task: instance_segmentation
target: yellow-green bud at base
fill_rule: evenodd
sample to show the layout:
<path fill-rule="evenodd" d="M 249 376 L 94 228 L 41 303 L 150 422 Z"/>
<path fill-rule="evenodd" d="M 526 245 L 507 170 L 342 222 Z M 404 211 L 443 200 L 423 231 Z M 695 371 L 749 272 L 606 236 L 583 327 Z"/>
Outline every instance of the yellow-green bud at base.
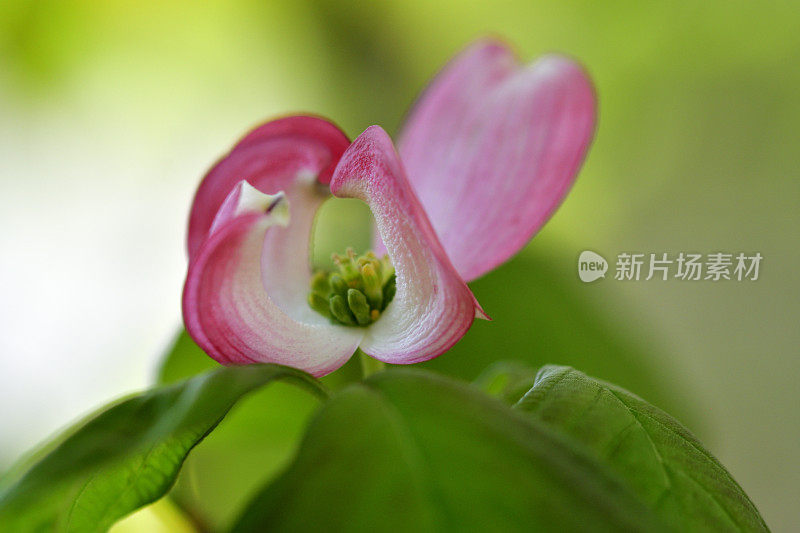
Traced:
<path fill-rule="evenodd" d="M 343 324 L 352 326 L 356 325 L 356 321 L 349 308 L 342 297 L 339 295 L 333 295 L 329 301 L 329 308 L 331 313 L 336 320 Z"/>
<path fill-rule="evenodd" d="M 380 259 L 372 251 L 358 257 L 352 249 L 348 249 L 345 255 L 333 255 L 333 262 L 337 270 L 333 272 L 317 271 L 311 279 L 311 291 L 308 298 L 310 307 L 333 322 L 348 326 L 366 326 L 377 320 L 395 295 L 396 285 L 394 267 L 386 254 Z"/>
<path fill-rule="evenodd" d="M 312 295 L 313 293 L 322 294 L 326 294 L 331 291 L 331 286 L 329 280 L 329 276 L 325 273 L 320 271 L 316 273 L 312 278 L 311 283 Z"/>
<path fill-rule="evenodd" d="M 370 307 L 364 294 L 360 291 L 356 289 L 349 289 L 348 292 L 348 299 L 347 299 L 349 308 L 354 315 L 359 325 L 365 325 L 370 324 L 372 320 L 370 315 L 371 311 Z"/>
<path fill-rule="evenodd" d="M 324 316 L 331 318 L 330 305 L 329 300 L 320 294 L 315 292 L 311 292 L 308 297 L 308 301 L 311 308 Z"/>

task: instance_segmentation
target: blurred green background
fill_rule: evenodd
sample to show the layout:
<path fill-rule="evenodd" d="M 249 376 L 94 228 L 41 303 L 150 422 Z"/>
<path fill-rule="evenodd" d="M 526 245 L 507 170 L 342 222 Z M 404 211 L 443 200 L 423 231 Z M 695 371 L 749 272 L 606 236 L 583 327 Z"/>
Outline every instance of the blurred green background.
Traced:
<path fill-rule="evenodd" d="M 331 116 L 352 137 L 376 122 L 395 133 L 415 96 L 446 60 L 476 37 L 493 33 L 511 41 L 525 60 L 550 50 L 569 53 L 584 62 L 596 83 L 601 107 L 597 136 L 576 186 L 556 216 L 517 259 L 474 284 L 474 291 L 495 322 L 477 324 L 461 345 L 429 366 L 472 380 L 491 361 L 508 359 L 569 364 L 632 390 L 682 419 L 728 467 L 775 531 L 788 531 L 798 524 L 800 413 L 798 232 L 800 113 L 800 6 L 795 2 L 532 2 L 527 0 L 475 3 L 448 1 L 358 2 L 332 1 L 252 2 L 6 1 L 0 4 L 0 298 L 1 402 L 8 407 L 0 418 L 0 468 L 79 412 L 150 381 L 160 352 L 177 327 L 184 260 L 185 221 L 194 188 L 206 168 L 251 126 L 270 117 L 300 110 Z M 575 262 L 583 249 L 597 250 L 612 262 L 618 252 L 760 252 L 764 258 L 758 282 L 618 282 L 610 278 L 587 286 L 578 281 Z M 320 228 L 320 242 L 365 243 L 366 231 L 328 213 L 332 226 Z"/>

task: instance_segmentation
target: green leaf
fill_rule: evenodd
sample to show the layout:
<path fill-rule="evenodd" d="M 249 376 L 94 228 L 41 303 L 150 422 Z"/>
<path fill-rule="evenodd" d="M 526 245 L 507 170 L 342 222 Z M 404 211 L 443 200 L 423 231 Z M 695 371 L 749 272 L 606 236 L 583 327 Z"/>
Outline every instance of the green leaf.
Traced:
<path fill-rule="evenodd" d="M 172 345 L 167 351 L 160 364 L 156 378 L 156 382 L 160 384 L 167 384 L 182 380 L 221 366 L 203 351 L 188 334 L 185 329 L 181 328 Z"/>
<path fill-rule="evenodd" d="M 496 397 L 508 405 L 513 405 L 533 386 L 537 374 L 537 370 L 523 363 L 516 361 L 500 361 L 491 365 L 474 380 L 474 385 L 490 395 Z"/>
<path fill-rule="evenodd" d="M 474 388 L 427 372 L 393 369 L 346 388 L 323 406 L 309 427 L 294 463 L 273 483 L 265 488 L 252 502 L 234 529 L 238 533 L 268 531 L 309 531 L 322 527 L 327 531 L 570 531 L 591 529 L 597 531 L 658 531 L 663 528 L 653 514 L 605 467 L 544 424 L 526 420 L 500 402 Z"/>
<path fill-rule="evenodd" d="M 76 430 L 16 481 L 0 493 L 0 523 L 6 531 L 104 531 L 120 517 L 163 496 L 171 487 L 188 452 L 211 431 L 242 396 L 274 380 L 290 381 L 320 396 L 326 395 L 320 384 L 305 373 L 276 365 L 253 365 L 245 367 L 221 368 L 186 381 L 148 391 L 116 404 Z"/>
<path fill-rule="evenodd" d="M 666 520 L 682 531 L 767 531 L 767 527 L 755 506 L 727 471 L 684 426 L 664 412 L 625 390 L 590 377 L 569 367 L 548 366 L 541 369 L 532 388 L 514 407 L 535 421 L 542 421 L 568 434 L 588 446 L 596 456 L 612 466 L 645 501 Z"/>
<path fill-rule="evenodd" d="M 290 384 L 276 383 L 269 387 L 256 391 L 235 406 L 214 432 L 201 442 L 187 459 L 169 495 L 182 509 L 205 527 L 212 530 L 227 530 L 246 504 L 260 488 L 283 470 L 294 456 L 306 426 L 318 404 L 316 400 Z M 169 383 L 219 365 L 199 348 L 185 331 L 181 331 L 162 364 L 158 378 L 161 383 Z M 355 359 L 322 381 L 328 388 L 335 389 L 360 378 L 359 360 Z"/>

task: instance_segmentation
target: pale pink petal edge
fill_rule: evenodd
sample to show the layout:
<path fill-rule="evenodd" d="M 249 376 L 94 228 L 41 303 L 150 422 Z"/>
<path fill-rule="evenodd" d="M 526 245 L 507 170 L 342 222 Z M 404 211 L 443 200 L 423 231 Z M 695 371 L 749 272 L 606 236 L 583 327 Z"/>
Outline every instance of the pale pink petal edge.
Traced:
<path fill-rule="evenodd" d="M 276 363 L 299 368 L 317 377 L 333 372 L 346 362 L 354 352 L 363 334 L 362 330 L 328 325 L 322 318 L 316 323 L 304 323 L 296 320 L 266 294 L 262 280 L 262 255 L 265 251 L 264 244 L 269 233 L 285 229 L 267 212 L 247 211 L 221 223 L 201 246 L 190 266 L 183 292 L 183 314 L 187 331 L 206 353 L 223 364 Z M 303 254 L 306 242 L 298 242 L 296 249 L 275 250 L 275 253 Z"/>
<path fill-rule="evenodd" d="M 367 202 L 374 216 L 377 228 L 396 269 L 397 279 L 397 294 L 381 318 L 367 329 L 360 348 L 369 355 L 386 363 L 409 364 L 434 358 L 445 352 L 463 337 L 477 316 L 485 316 L 469 288 L 452 266 L 428 220 L 420 203 L 406 179 L 402 165 L 389 137 L 379 126 L 372 126 L 359 136 L 343 155 L 331 181 L 331 191 L 336 197 L 357 198 Z"/>

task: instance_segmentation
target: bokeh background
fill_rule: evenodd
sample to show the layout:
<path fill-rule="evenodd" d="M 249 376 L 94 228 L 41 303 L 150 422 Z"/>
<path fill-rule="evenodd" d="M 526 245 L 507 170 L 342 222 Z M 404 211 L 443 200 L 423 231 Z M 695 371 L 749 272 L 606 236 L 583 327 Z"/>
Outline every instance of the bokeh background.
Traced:
<path fill-rule="evenodd" d="M 184 233 L 190 199 L 201 175 L 245 131 L 264 119 L 296 110 L 332 116 L 352 137 L 376 122 L 395 133 L 417 93 L 448 58 L 477 36 L 502 35 L 528 60 L 546 51 L 562 51 L 581 59 L 594 78 L 601 103 L 597 138 L 575 188 L 554 218 L 517 259 L 473 285 L 494 323 L 477 325 L 455 350 L 430 364 L 434 368 L 473 380 L 492 360 L 509 359 L 567 364 L 624 386 L 681 418 L 733 473 L 775 531 L 789 531 L 800 522 L 799 313 L 800 98 L 800 6 L 795 2 L 544 2 L 525 0 L 472 3 L 454 0 L 237 2 L 3 1 L 0 10 L 0 471 L 42 438 L 99 404 L 152 383 L 162 354 L 180 327 L 179 298 L 185 266 Z M 619 252 L 760 252 L 765 259 L 757 282 L 618 282 L 610 278 L 586 286 L 576 277 L 576 256 L 587 248 L 613 259 Z M 319 247 L 366 242 L 362 211 L 346 204 L 329 207 Z"/>

